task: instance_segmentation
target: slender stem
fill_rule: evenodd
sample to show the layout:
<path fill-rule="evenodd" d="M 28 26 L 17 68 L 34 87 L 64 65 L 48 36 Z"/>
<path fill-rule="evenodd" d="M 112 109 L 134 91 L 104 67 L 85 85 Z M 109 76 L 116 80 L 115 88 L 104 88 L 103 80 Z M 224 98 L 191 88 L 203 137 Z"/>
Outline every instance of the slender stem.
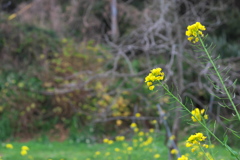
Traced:
<path fill-rule="evenodd" d="M 231 96 L 223 80 L 223 79 L 220 74 L 217 68 L 210 55 L 201 37 L 199 35 L 199 39 L 203 48 L 205 52 L 208 57 L 208 58 L 210 61 L 210 62 L 212 65 L 220 81 L 222 86 L 223 86 L 224 90 L 227 95 L 229 100 L 230 100 L 231 105 L 232 105 L 237 116 L 240 122 L 240 116 L 236 106 L 233 101 Z"/>
<path fill-rule="evenodd" d="M 202 120 L 199 120 L 196 116 L 192 114 L 190 110 L 185 106 L 179 98 L 172 94 L 172 93 L 168 88 L 168 87 L 160 82 L 161 86 L 166 90 L 168 94 L 172 96 L 184 109 L 190 114 L 195 117 L 195 118 L 202 127 L 204 127 L 205 130 L 209 133 L 222 145 L 233 155 L 239 160 L 240 160 L 237 156 L 233 151 L 234 150 L 231 150 L 217 137 L 216 136 L 206 125 L 203 125 L 205 124 L 200 121 Z"/>

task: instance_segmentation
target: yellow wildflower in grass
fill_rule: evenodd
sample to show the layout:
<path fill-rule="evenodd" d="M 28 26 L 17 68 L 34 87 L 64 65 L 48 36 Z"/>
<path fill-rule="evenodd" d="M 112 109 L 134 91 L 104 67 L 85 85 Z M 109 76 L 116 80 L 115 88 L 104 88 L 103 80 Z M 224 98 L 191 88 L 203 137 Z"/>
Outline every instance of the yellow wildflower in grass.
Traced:
<path fill-rule="evenodd" d="M 144 132 L 142 131 L 138 133 L 138 136 L 144 136 Z"/>
<path fill-rule="evenodd" d="M 157 124 L 157 120 L 152 120 L 151 123 L 153 124 Z"/>
<path fill-rule="evenodd" d="M 153 90 L 155 87 L 153 84 L 154 82 L 161 81 L 164 79 L 164 72 L 160 72 L 163 70 L 160 68 L 154 68 L 156 69 L 152 69 L 148 76 L 145 77 L 145 82 L 149 88 L 149 90 Z"/>
<path fill-rule="evenodd" d="M 187 157 L 183 155 L 176 160 L 188 160 L 188 157 Z"/>
<path fill-rule="evenodd" d="M 27 150 L 21 150 L 20 154 L 23 156 L 27 155 Z"/>
<path fill-rule="evenodd" d="M 150 128 L 149 131 L 150 133 L 154 133 L 155 130 L 152 128 Z"/>
<path fill-rule="evenodd" d="M 101 154 L 101 152 L 100 151 L 96 151 L 95 154 L 97 156 Z"/>
<path fill-rule="evenodd" d="M 131 123 L 130 127 L 132 128 L 136 128 L 137 126 L 137 124 L 135 123 Z"/>
<path fill-rule="evenodd" d="M 196 24 L 190 25 L 187 27 L 186 36 L 188 36 L 188 40 L 194 43 L 198 42 L 199 40 L 200 35 L 202 37 L 204 37 L 204 33 L 203 35 L 202 31 L 206 30 L 205 26 L 204 26 L 199 22 L 194 23 Z"/>
<path fill-rule="evenodd" d="M 173 154 L 178 154 L 178 150 L 174 149 L 172 149 L 170 153 Z"/>
<path fill-rule="evenodd" d="M 117 152 L 119 152 L 121 150 L 118 148 L 113 149 Z"/>
<path fill-rule="evenodd" d="M 132 151 L 134 149 L 131 147 L 127 147 L 128 152 L 129 151 Z"/>
<path fill-rule="evenodd" d="M 113 140 L 109 140 L 107 143 L 110 145 L 113 144 L 114 141 Z"/>
<path fill-rule="evenodd" d="M 22 146 L 21 149 L 24 150 L 28 151 L 29 149 L 30 148 L 26 146 Z"/>
<path fill-rule="evenodd" d="M 197 108 L 193 110 L 192 109 L 191 113 L 193 116 L 191 118 L 193 122 L 201 121 L 203 118 L 206 119 L 208 119 L 208 117 L 205 113 L 204 117 L 203 115 L 205 111 L 205 109 L 198 110 L 200 109 L 198 108 Z"/>
<path fill-rule="evenodd" d="M 186 143 L 186 147 L 192 147 L 191 152 L 195 152 L 196 150 L 200 150 L 199 149 L 200 142 L 204 141 L 207 137 L 204 136 L 203 133 L 196 133 L 195 135 L 191 135 L 188 139 Z M 208 148 L 208 145 L 203 145 L 203 147 Z"/>
<path fill-rule="evenodd" d="M 116 141 L 124 141 L 125 139 L 125 137 L 123 136 L 116 136 L 115 140 L 116 138 Z"/>
<path fill-rule="evenodd" d="M 204 136 L 203 133 L 199 133 L 201 132 L 194 134 L 196 135 L 192 135 L 188 138 L 187 142 L 194 144 L 199 144 L 200 141 L 204 141 L 207 137 Z"/>
<path fill-rule="evenodd" d="M 206 148 L 209 148 L 209 145 L 205 144 L 201 145 Z"/>
<path fill-rule="evenodd" d="M 155 154 L 154 157 L 156 159 L 160 158 L 160 154 Z"/>
<path fill-rule="evenodd" d="M 137 117 L 141 117 L 141 114 L 140 113 L 136 113 L 135 116 L 135 117 L 139 118 Z"/>
<path fill-rule="evenodd" d="M 103 139 L 103 143 L 108 143 L 109 141 L 109 139 L 105 138 Z"/>
<path fill-rule="evenodd" d="M 136 133 L 140 130 L 138 128 L 134 128 L 134 132 Z"/>
<path fill-rule="evenodd" d="M 13 145 L 11 144 L 6 144 L 6 148 L 9 149 L 13 149 Z"/>

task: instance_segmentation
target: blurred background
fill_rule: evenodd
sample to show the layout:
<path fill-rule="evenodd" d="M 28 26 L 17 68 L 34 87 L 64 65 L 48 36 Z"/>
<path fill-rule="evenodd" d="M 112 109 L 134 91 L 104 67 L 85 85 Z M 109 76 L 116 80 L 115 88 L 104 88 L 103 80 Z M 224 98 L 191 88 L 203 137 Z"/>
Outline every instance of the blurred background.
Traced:
<path fill-rule="evenodd" d="M 206 26 L 206 42 L 215 46 L 212 52 L 228 86 L 232 88 L 235 103 L 239 104 L 240 85 L 238 81 L 234 83 L 240 76 L 239 64 L 240 60 L 240 1 L 236 0 L 200 0 L 67 0 L 0 0 L 0 7 L 0 141 L 11 140 L 17 140 L 24 141 L 36 138 L 62 141 L 69 139 L 75 142 L 98 142 L 105 136 L 115 134 L 125 135 L 129 134 L 129 125 L 134 122 L 136 113 L 141 113 L 141 127 L 147 129 L 153 127 L 149 121 L 160 119 L 156 105 L 160 104 L 163 109 L 170 127 L 174 135 L 185 133 L 195 133 L 197 129 L 186 126 L 186 121 L 181 118 L 187 114 L 159 88 L 154 91 L 149 91 L 143 80 L 152 68 L 161 67 L 166 74 L 165 83 L 169 84 L 172 91 L 180 96 L 190 109 L 198 108 L 207 110 L 210 121 L 216 122 L 215 127 L 216 133 L 220 133 L 227 128 L 239 131 L 239 124 L 225 120 L 222 116 L 235 120 L 230 103 L 228 108 L 224 108 L 218 103 L 223 101 L 216 98 L 213 93 L 222 99 L 226 96 L 210 84 L 209 78 L 217 85 L 216 75 L 209 69 L 210 63 L 201 63 L 197 58 L 202 54 L 193 48 L 185 35 L 186 27 L 198 21 Z M 234 145 L 239 145 L 233 138 L 229 142 Z M 160 129 L 164 129 L 160 120 Z"/>

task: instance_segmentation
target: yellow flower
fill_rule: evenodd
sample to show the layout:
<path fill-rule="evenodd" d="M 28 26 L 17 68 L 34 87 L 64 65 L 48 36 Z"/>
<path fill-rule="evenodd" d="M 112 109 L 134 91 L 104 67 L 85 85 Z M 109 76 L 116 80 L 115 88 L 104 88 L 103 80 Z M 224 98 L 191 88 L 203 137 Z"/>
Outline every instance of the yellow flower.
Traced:
<path fill-rule="evenodd" d="M 138 128 L 134 128 L 134 132 L 138 132 L 140 130 Z"/>
<path fill-rule="evenodd" d="M 118 148 L 113 149 L 117 152 L 119 152 L 121 150 Z"/>
<path fill-rule="evenodd" d="M 188 157 L 187 157 L 183 155 L 176 160 L 188 160 Z"/>
<path fill-rule="evenodd" d="M 101 154 L 101 152 L 100 151 L 96 151 L 95 154 L 96 156 Z"/>
<path fill-rule="evenodd" d="M 116 141 L 124 141 L 125 139 L 125 137 L 123 136 L 116 136 L 115 140 L 116 138 Z"/>
<path fill-rule="evenodd" d="M 144 132 L 142 131 L 138 133 L 138 136 L 144 136 Z"/>
<path fill-rule="evenodd" d="M 149 90 L 153 90 L 155 87 L 156 86 L 151 86 L 150 85 Z"/>
<path fill-rule="evenodd" d="M 205 111 L 205 109 L 199 110 L 199 108 L 197 108 L 191 111 L 192 116 L 191 117 L 193 122 L 201 121 L 203 119 L 201 118 L 208 119 L 208 115 L 205 114 L 206 115 L 202 116 L 203 115 Z"/>
<path fill-rule="evenodd" d="M 141 117 L 141 114 L 140 113 L 136 113 L 135 116 L 136 117 Z"/>
<path fill-rule="evenodd" d="M 172 149 L 170 153 L 173 154 L 178 154 L 178 150 L 174 149 Z"/>
<path fill-rule="evenodd" d="M 149 130 L 150 133 L 153 133 L 154 131 L 153 127 L 152 129 L 151 127 Z"/>
<path fill-rule="evenodd" d="M 192 147 L 191 151 L 194 152 L 194 151 L 199 149 L 200 142 L 205 140 L 207 137 L 206 137 L 201 133 L 196 133 L 195 135 L 191 135 L 188 139 L 186 143 L 186 147 Z"/>
<path fill-rule="evenodd" d="M 134 149 L 132 147 L 128 147 L 127 149 L 128 151 L 132 151 Z"/>
<path fill-rule="evenodd" d="M 108 143 L 109 141 L 109 139 L 105 138 L 103 139 L 103 143 Z"/>
<path fill-rule="evenodd" d="M 28 151 L 29 149 L 30 148 L 26 146 L 22 146 L 21 149 L 24 150 Z"/>
<path fill-rule="evenodd" d="M 20 154 L 23 156 L 27 155 L 27 150 L 21 150 Z"/>
<path fill-rule="evenodd" d="M 129 126 L 132 128 L 136 128 L 137 126 L 137 124 L 135 123 L 133 123 Z"/>
<path fill-rule="evenodd" d="M 152 120 L 151 123 L 153 124 L 157 124 L 157 120 Z"/>
<path fill-rule="evenodd" d="M 6 148 L 11 149 L 13 149 L 13 145 L 11 144 L 6 144 Z"/>
<path fill-rule="evenodd" d="M 160 158 L 160 154 L 155 154 L 154 157 L 156 159 Z"/>
<path fill-rule="evenodd" d="M 209 145 L 205 144 L 202 145 L 204 146 L 202 147 L 209 148 Z"/>
<path fill-rule="evenodd" d="M 110 145 L 113 144 L 113 140 L 109 140 L 107 143 Z"/>
<path fill-rule="evenodd" d="M 186 147 L 192 147 L 194 145 L 192 144 L 187 142 L 186 145 Z"/>
<path fill-rule="evenodd" d="M 202 37 L 204 37 L 204 34 L 201 32 L 204 30 L 206 30 L 205 26 L 204 26 L 199 22 L 194 23 L 196 24 L 190 25 L 187 27 L 186 36 L 188 36 L 188 40 L 194 43 L 198 42 L 199 40 L 200 35 Z"/>
<path fill-rule="evenodd" d="M 145 77 L 145 81 L 149 89 L 149 90 L 153 90 L 155 87 L 153 84 L 153 82 L 158 81 L 162 81 L 164 78 L 164 72 L 160 72 L 163 70 L 160 68 L 154 68 L 156 69 L 152 69 L 150 72 L 152 73 L 149 73 L 149 75 Z"/>

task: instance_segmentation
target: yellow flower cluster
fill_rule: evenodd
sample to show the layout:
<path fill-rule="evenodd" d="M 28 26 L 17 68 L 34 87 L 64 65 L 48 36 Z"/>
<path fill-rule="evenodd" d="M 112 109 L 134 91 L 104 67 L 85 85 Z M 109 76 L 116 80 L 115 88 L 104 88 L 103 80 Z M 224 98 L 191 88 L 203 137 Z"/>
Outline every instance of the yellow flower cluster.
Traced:
<path fill-rule="evenodd" d="M 204 136 L 203 133 L 196 133 L 195 135 L 191 135 L 188 139 L 186 143 L 186 147 L 192 147 L 191 151 L 194 152 L 197 150 L 199 150 L 200 144 L 200 142 L 204 141 L 207 137 Z M 210 147 L 206 144 L 202 144 L 202 147 L 208 148 Z"/>
<path fill-rule="evenodd" d="M 208 115 L 205 114 L 203 117 L 203 115 L 205 111 L 205 109 L 199 110 L 199 108 L 197 108 L 193 110 L 192 109 L 191 114 L 194 116 L 191 117 L 193 122 L 201 121 L 203 119 L 201 118 L 208 119 Z"/>
<path fill-rule="evenodd" d="M 188 36 L 188 40 L 194 43 L 198 42 L 199 40 L 199 36 L 203 37 L 205 35 L 201 32 L 204 30 L 206 30 L 205 26 L 204 26 L 199 22 L 194 23 L 196 24 L 190 25 L 187 27 L 186 36 Z"/>
<path fill-rule="evenodd" d="M 137 117 L 141 117 L 141 114 L 140 113 L 136 113 L 135 116 L 135 117 L 139 118 Z"/>
<path fill-rule="evenodd" d="M 6 148 L 9 149 L 13 149 L 13 145 L 11 144 L 6 144 Z"/>
<path fill-rule="evenodd" d="M 164 72 L 160 72 L 163 70 L 160 68 L 155 68 L 154 70 L 153 68 L 147 77 L 145 77 L 145 81 L 147 85 L 149 88 L 149 90 L 152 90 L 156 87 L 152 84 L 154 84 L 154 82 L 163 80 L 164 78 Z"/>
<path fill-rule="evenodd" d="M 194 134 L 196 135 L 192 135 L 188 138 L 186 146 L 188 147 L 190 143 L 191 144 L 199 144 L 199 142 L 204 141 L 207 137 L 204 136 L 203 133 L 199 132 L 199 133 Z"/>
<path fill-rule="evenodd" d="M 22 145 L 20 154 L 23 156 L 27 155 L 27 153 L 29 149 L 27 146 L 23 146 Z"/>
<path fill-rule="evenodd" d="M 187 157 L 183 155 L 176 160 L 188 160 L 188 157 Z"/>
<path fill-rule="evenodd" d="M 123 136 L 117 136 L 115 137 L 116 141 L 124 141 L 125 139 L 125 137 Z"/>
<path fill-rule="evenodd" d="M 172 149 L 170 153 L 173 154 L 178 154 L 178 150 L 176 149 Z"/>
<path fill-rule="evenodd" d="M 103 143 L 109 144 L 110 145 L 114 143 L 114 141 L 112 140 L 110 140 L 106 138 L 104 138 L 103 141 Z"/>

